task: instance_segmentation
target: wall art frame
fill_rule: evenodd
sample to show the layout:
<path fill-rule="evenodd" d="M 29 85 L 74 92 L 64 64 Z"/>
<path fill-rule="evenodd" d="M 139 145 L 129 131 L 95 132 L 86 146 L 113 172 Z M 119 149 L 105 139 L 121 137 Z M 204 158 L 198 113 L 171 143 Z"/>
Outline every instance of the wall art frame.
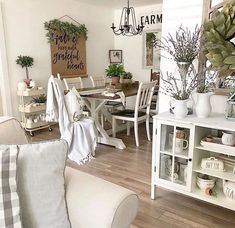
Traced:
<path fill-rule="evenodd" d="M 111 64 L 121 64 L 123 61 L 123 51 L 121 50 L 109 50 L 109 60 Z"/>

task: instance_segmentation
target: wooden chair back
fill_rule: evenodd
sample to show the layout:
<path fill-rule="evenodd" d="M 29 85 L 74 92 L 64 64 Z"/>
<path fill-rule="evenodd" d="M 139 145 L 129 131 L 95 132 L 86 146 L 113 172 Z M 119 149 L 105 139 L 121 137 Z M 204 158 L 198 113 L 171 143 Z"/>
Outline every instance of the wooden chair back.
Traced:
<path fill-rule="evenodd" d="M 138 116 L 138 111 L 142 111 L 140 110 L 146 109 L 146 113 L 149 114 L 150 106 L 151 106 L 151 102 L 154 90 L 154 88 L 157 82 L 155 81 L 152 82 L 146 83 L 140 82 L 142 83 L 140 83 L 137 95 L 135 107 L 135 116 Z"/>
<path fill-rule="evenodd" d="M 100 76 L 96 77 L 90 76 L 90 77 L 92 84 L 93 87 L 105 86 L 106 80 L 107 79 L 103 76 Z"/>

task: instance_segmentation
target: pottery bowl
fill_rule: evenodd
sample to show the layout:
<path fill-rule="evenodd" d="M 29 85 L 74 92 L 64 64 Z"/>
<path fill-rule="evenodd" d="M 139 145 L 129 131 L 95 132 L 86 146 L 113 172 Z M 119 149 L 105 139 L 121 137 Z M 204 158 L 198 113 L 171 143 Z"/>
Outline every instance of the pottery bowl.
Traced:
<path fill-rule="evenodd" d="M 215 185 L 215 180 L 205 175 L 198 175 L 197 178 L 197 184 L 200 189 L 204 191 L 204 190 L 208 189 L 212 189 Z"/>

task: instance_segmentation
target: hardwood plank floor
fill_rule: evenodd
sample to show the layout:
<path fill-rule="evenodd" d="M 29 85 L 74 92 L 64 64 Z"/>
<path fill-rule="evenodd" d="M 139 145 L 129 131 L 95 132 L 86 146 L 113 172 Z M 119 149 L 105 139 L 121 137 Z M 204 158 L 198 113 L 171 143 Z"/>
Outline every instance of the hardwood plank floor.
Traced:
<path fill-rule="evenodd" d="M 173 192 L 159 188 L 157 191 L 157 200 L 151 200 L 150 197 L 151 163 L 151 142 L 147 141 L 147 139 L 144 126 L 141 126 L 139 131 L 140 133 L 140 146 L 138 149 L 135 145 L 134 135 L 132 131 L 130 137 L 126 136 L 125 131 L 116 135 L 121 138 L 127 146 L 126 150 L 121 150 L 99 144 L 96 151 L 96 159 L 82 166 L 79 166 L 75 163 L 69 160 L 67 165 L 72 167 L 104 179 L 134 191 L 139 195 L 140 202 L 138 215 L 130 228 L 165 228 L 182 227 L 187 228 L 191 227 L 204 228 L 208 227 L 219 228 L 235 228 L 235 212 L 219 207 Z M 59 132 L 58 127 L 54 126 L 52 133 L 45 130 L 39 132 L 35 132 L 35 136 L 30 139 L 33 141 L 39 141 L 59 138 Z"/>

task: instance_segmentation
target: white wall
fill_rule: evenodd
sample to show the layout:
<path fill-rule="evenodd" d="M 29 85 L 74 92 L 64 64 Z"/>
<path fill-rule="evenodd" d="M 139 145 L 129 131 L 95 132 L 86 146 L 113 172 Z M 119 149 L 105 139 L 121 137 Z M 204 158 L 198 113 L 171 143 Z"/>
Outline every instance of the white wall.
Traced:
<path fill-rule="evenodd" d="M 173 36 L 180 26 L 183 25 L 183 27 L 188 27 L 193 30 L 198 23 L 200 27 L 202 19 L 202 10 L 203 0 L 192 1 L 184 0 L 179 0 L 175 1 L 169 0 L 164 0 L 162 10 L 163 14 L 162 33 L 162 37 L 166 37 L 170 32 Z M 161 62 L 160 67 L 162 73 L 166 75 L 166 72 L 176 72 L 176 64 L 172 61 L 166 58 L 161 58 Z M 159 112 L 163 112 L 169 110 L 169 97 L 162 94 L 160 94 L 159 101 Z"/>
<path fill-rule="evenodd" d="M 0 116 L 4 115 L 3 114 L 2 100 L 3 99 L 0 99 Z M 1 90 L 0 92 L 0 98 L 2 97 Z"/>
<path fill-rule="evenodd" d="M 25 71 L 18 65 L 14 62 L 19 54 L 33 56 L 35 61 L 34 66 L 29 69 L 31 78 L 45 87 L 47 83 L 48 76 L 51 74 L 50 51 L 50 47 L 45 36 L 46 30 L 45 32 L 43 23 L 52 19 L 61 17 L 66 14 L 83 24 L 85 24 L 88 29 L 87 52 L 87 67 L 89 75 L 99 75 L 104 73 L 104 70 L 108 64 L 108 50 L 113 49 L 114 45 L 113 35 L 110 28 L 109 30 L 110 24 L 113 20 L 113 11 L 103 6 L 95 6 L 82 2 L 71 0 L 42 0 L 38 1 L 32 0 L 2 0 L 2 7 L 5 32 L 9 72 L 9 73 L 13 104 L 13 113 L 15 116 L 19 116 L 17 109 L 18 105 L 18 98 L 16 94 L 17 83 L 25 78 Z"/>
<path fill-rule="evenodd" d="M 115 36 L 114 45 L 115 45 L 115 49 L 119 49 L 123 50 L 123 58 L 125 70 L 133 73 L 133 79 L 139 81 L 145 81 L 145 82 L 150 80 L 150 69 L 147 69 L 143 67 L 143 35 L 144 34 L 130 37 L 119 35 L 121 36 Z M 142 13 L 149 13 L 152 11 L 161 11 L 162 4 L 154 4 L 156 5 L 151 5 L 140 7 L 134 7 L 136 14 L 137 19 L 138 15 Z M 115 14 L 115 18 L 114 22 L 116 26 L 118 26 L 120 22 L 121 11 L 116 9 Z M 164 14 L 163 17 L 164 19 Z"/>
<path fill-rule="evenodd" d="M 2 13 L 2 5 L 0 1 L 0 115 L 5 115 L 12 116 L 12 100 L 10 84 L 8 68 L 7 56 L 6 47 L 6 42 L 4 30 L 3 16 Z"/>
<path fill-rule="evenodd" d="M 126 71 L 130 71 L 133 75 L 133 79 L 137 81 L 149 82 L 150 80 L 150 69 L 144 68 L 143 65 L 143 49 L 144 51 L 143 44 L 143 36 L 145 35 L 141 34 L 143 35 L 138 35 L 130 37 L 119 35 L 121 36 L 115 36 L 114 39 L 114 43 L 115 49 L 119 49 L 123 50 L 123 63 Z M 137 20 L 139 19 L 139 15 L 145 13 L 149 13 L 153 11 L 161 12 L 162 4 L 153 4 L 155 5 L 151 5 L 139 7 L 134 7 L 136 15 Z M 120 22 L 121 10 L 115 10 L 115 14 L 114 21 L 116 27 L 118 26 Z M 127 104 L 126 104 L 128 108 L 134 108 L 135 104 L 135 97 L 131 97 L 127 98 Z M 139 20 L 138 23 L 140 23 Z"/>

